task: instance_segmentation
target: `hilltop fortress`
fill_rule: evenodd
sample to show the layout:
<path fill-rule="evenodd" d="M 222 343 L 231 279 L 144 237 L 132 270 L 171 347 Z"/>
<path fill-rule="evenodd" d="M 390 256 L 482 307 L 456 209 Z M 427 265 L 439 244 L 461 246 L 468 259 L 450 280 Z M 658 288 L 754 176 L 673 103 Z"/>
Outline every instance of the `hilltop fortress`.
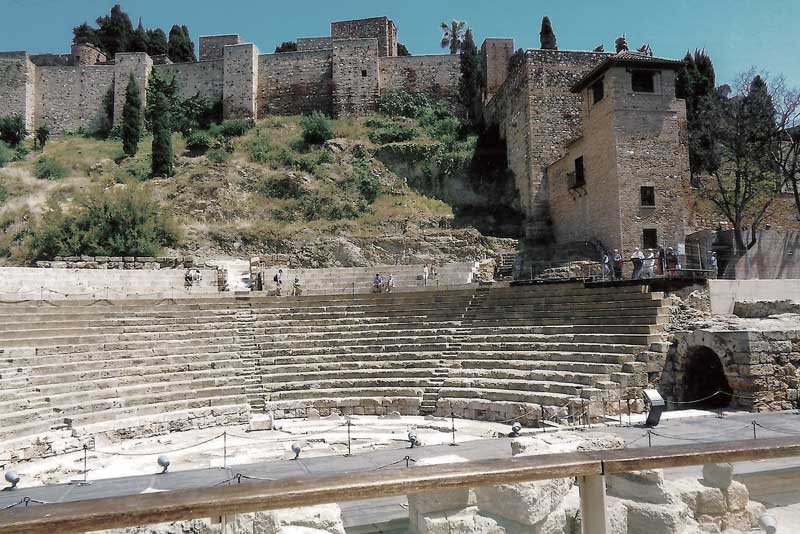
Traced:
<path fill-rule="evenodd" d="M 525 233 L 529 240 L 554 243 L 592 242 L 609 250 L 617 248 L 627 253 L 634 247 L 672 246 L 682 241 L 688 229 L 684 193 L 690 181 L 684 102 L 675 98 L 675 76 L 682 63 L 634 52 L 612 53 L 531 49 L 513 63 L 514 40 L 489 38 L 480 49 L 486 75 L 485 112 L 489 130 L 496 132 L 505 148 L 507 165 L 513 173 L 525 217 Z M 273 114 L 299 114 L 317 110 L 336 116 L 374 111 L 380 96 L 400 89 L 425 93 L 457 110 L 460 63 L 458 54 L 397 57 L 397 27 L 388 17 L 332 22 L 330 36 L 297 39 L 297 51 L 262 55 L 254 44 L 243 42 L 237 34 L 199 37 L 199 62 L 174 64 L 164 57 L 151 58 L 146 53 L 119 53 L 111 60 L 89 45 L 73 45 L 70 55 L 32 55 L 25 52 L 0 52 L 0 115 L 21 114 L 30 130 L 44 123 L 56 134 L 79 130 L 91 131 L 107 120 L 113 103 L 113 121 L 120 121 L 126 84 L 131 73 L 144 87 L 152 73 L 176 80 L 183 97 L 200 95 L 223 104 L 224 118 L 261 117 Z"/>

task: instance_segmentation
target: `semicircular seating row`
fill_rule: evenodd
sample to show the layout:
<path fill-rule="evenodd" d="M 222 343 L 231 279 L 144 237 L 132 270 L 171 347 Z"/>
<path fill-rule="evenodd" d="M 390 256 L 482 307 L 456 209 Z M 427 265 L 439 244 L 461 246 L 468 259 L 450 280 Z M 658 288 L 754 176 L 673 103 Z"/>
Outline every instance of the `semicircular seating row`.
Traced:
<path fill-rule="evenodd" d="M 660 294 L 644 292 L 641 287 L 588 289 L 577 283 L 548 286 L 289 298 L 214 298 L 173 301 L 122 301 L 106 304 L 66 301 L 57 304 L 33 303 L 1 304 L 0 367 L 0 424 L 4 430 L 0 453 L 24 458 L 74 448 L 97 435 L 118 439 L 227 424 L 245 423 L 252 411 L 271 411 L 276 418 L 305 416 L 312 406 L 324 415 L 334 410 L 344 414 L 431 413 L 497 421 L 526 414 L 522 422 L 535 423 L 538 417 L 562 415 L 577 403 L 617 399 L 628 388 L 642 386 L 647 375 L 635 355 L 653 341 L 666 317 Z"/>

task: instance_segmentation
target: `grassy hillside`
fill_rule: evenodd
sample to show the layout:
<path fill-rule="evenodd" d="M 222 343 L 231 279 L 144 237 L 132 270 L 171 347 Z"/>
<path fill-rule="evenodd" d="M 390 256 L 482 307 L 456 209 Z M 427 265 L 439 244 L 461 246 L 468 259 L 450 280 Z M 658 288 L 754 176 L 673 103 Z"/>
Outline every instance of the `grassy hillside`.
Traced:
<path fill-rule="evenodd" d="M 202 258 L 225 256 L 245 257 L 272 252 L 292 253 L 308 265 L 363 264 L 421 258 L 444 261 L 478 257 L 490 251 L 514 246 L 511 242 L 486 238 L 472 228 L 453 229 L 454 212 L 451 206 L 410 186 L 407 177 L 395 175 L 373 155 L 378 147 L 394 142 L 433 147 L 437 153 L 469 159 L 475 139 L 461 136 L 451 118 L 408 119 L 373 116 L 330 121 L 335 138 L 322 145 L 304 142 L 301 116 L 275 116 L 259 121 L 243 132 L 226 133 L 216 126 L 206 135 L 191 136 L 174 135 L 176 173 L 170 178 L 150 178 L 150 138 L 143 138 L 136 157 L 124 158 L 119 140 L 70 135 L 50 140 L 42 152 L 31 149 L 0 170 L 0 263 L 24 263 L 36 259 L 37 250 L 32 244 L 44 231 L 43 218 L 46 213 L 52 227 L 55 210 L 67 214 L 84 208 L 89 197 L 96 203 L 112 193 L 135 187 L 156 200 L 164 214 L 174 218 L 179 230 L 177 244 L 161 252 L 165 254 L 190 254 Z"/>

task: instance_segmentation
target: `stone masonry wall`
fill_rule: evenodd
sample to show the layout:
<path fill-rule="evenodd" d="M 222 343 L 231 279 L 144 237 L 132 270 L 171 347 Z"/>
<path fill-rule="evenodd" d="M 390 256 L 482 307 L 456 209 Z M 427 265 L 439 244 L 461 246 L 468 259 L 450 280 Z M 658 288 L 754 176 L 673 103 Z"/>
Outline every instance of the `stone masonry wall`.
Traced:
<path fill-rule="evenodd" d="M 223 96 L 224 74 L 224 61 L 220 60 L 202 61 L 195 63 L 187 63 L 154 65 L 153 70 L 159 77 L 168 80 L 174 78 L 178 84 L 179 94 L 182 98 L 190 98 L 198 95 L 207 98 L 213 102 L 222 100 Z"/>
<path fill-rule="evenodd" d="M 377 39 L 354 39 L 343 41 L 334 41 L 333 62 L 332 72 L 333 78 L 333 112 L 335 116 L 364 113 L 376 109 L 379 92 L 378 43 Z"/>
<path fill-rule="evenodd" d="M 10 53 L 0 53 L 0 115 L 21 114 L 25 120 L 28 130 L 33 130 L 34 120 L 36 68 L 30 60 L 28 54 L 24 52 L 12 52 Z"/>
<path fill-rule="evenodd" d="M 130 73 L 132 73 L 140 88 L 142 101 L 142 109 L 145 109 L 147 83 L 153 66 L 152 59 L 145 53 L 118 53 L 115 58 L 115 78 L 114 91 L 115 95 L 114 102 L 114 124 L 120 124 L 122 117 L 122 111 L 124 107 L 125 95 Z"/>
<path fill-rule="evenodd" d="M 305 37 L 303 38 L 297 38 L 297 52 L 308 51 L 329 50 L 333 48 L 332 37 Z"/>
<path fill-rule="evenodd" d="M 36 84 L 38 96 L 34 119 L 36 125 L 46 124 L 54 135 L 74 131 L 82 128 L 88 132 L 96 131 L 107 120 L 104 101 L 109 91 L 113 91 L 115 86 L 115 66 L 83 66 L 79 67 L 40 67 L 36 68 L 37 78 Z"/>
<path fill-rule="evenodd" d="M 397 54 L 396 33 L 396 29 L 393 22 L 386 17 L 376 17 L 356 20 L 333 22 L 331 25 L 331 36 L 333 40 L 340 40 L 363 39 L 373 38 L 378 40 L 377 48 L 379 57 L 393 56 Z"/>
<path fill-rule="evenodd" d="M 630 75 L 623 67 L 609 70 L 608 76 L 615 86 L 614 91 L 621 96 L 615 100 L 614 121 L 616 144 L 616 162 L 620 203 L 621 237 L 620 249 L 628 252 L 637 246 L 642 246 L 642 229 L 656 229 L 660 245 L 675 247 L 684 240 L 687 230 L 687 201 L 690 185 L 685 102 L 675 98 L 675 73 L 666 69 L 655 75 L 655 93 L 632 93 Z M 654 186 L 656 196 L 655 207 L 642 207 L 639 189 L 643 186 Z"/>
<path fill-rule="evenodd" d="M 381 96 L 400 89 L 415 92 L 420 92 L 428 94 L 435 99 L 445 102 L 453 109 L 458 108 L 458 80 L 460 76 L 460 60 L 458 55 L 441 55 L 414 56 L 404 57 L 383 57 L 379 59 L 380 90 Z"/>
<path fill-rule="evenodd" d="M 487 38 L 481 46 L 481 55 L 482 63 L 486 77 L 486 99 L 491 98 L 504 83 L 508 75 L 508 70 L 510 57 L 514 54 L 514 43 L 513 39 L 507 39 Z"/>
<path fill-rule="evenodd" d="M 259 56 L 257 102 L 258 115 L 308 113 L 312 111 L 320 111 L 328 114 L 332 113 L 331 95 L 332 91 L 332 50 L 321 50 L 317 51 L 293 52 L 263 55 Z"/>
<path fill-rule="evenodd" d="M 233 46 L 224 46 L 224 78 L 223 101 L 223 114 L 225 118 L 257 118 L 256 96 L 258 83 L 259 50 L 252 44 L 241 44 Z"/>
<path fill-rule="evenodd" d="M 227 35 L 199 36 L 199 53 L 198 57 L 199 61 L 216 60 L 224 58 L 224 46 L 243 44 L 239 34 L 231 34 Z"/>

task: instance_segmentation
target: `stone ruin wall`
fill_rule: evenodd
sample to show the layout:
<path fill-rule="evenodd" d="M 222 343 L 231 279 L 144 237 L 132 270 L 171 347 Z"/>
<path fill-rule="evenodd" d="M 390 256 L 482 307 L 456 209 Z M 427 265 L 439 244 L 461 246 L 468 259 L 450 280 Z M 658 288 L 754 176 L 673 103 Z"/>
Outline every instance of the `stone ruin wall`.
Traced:
<path fill-rule="evenodd" d="M 482 64 L 486 78 L 486 100 L 492 98 L 503 84 L 508 76 L 509 64 L 510 59 L 514 52 L 514 43 L 513 39 L 494 38 L 487 38 L 481 46 L 481 54 Z"/>
<path fill-rule="evenodd" d="M 114 91 L 115 81 L 115 66 L 100 66 L 62 67 L 36 67 L 36 85 L 38 98 L 36 102 L 34 120 L 35 124 L 47 124 L 53 134 L 58 134 L 83 129 L 89 132 L 95 131 L 108 120 L 104 104 L 109 91 Z"/>
<path fill-rule="evenodd" d="M 257 117 L 257 100 L 256 96 L 258 83 L 258 62 L 259 50 L 252 44 L 240 44 L 238 45 L 224 47 L 224 79 L 223 102 L 223 116 L 232 119 Z"/>
<path fill-rule="evenodd" d="M 297 48 L 297 52 L 315 51 L 324 50 L 331 50 L 333 47 L 333 41 L 331 37 L 305 37 L 296 39 Z"/>
<path fill-rule="evenodd" d="M 169 80 L 174 78 L 178 84 L 179 95 L 183 98 L 189 98 L 199 95 L 208 99 L 212 102 L 220 101 L 223 97 L 224 79 L 224 68 L 222 59 L 218 59 L 191 63 L 166 64 L 154 65 L 153 69 L 154 73 L 163 79 Z"/>
<path fill-rule="evenodd" d="M 130 74 L 132 74 L 140 89 L 143 110 L 145 106 L 147 82 L 153 66 L 152 59 L 145 53 L 120 53 L 116 55 L 114 91 L 114 124 L 119 124 L 122 119 L 122 115 L 125 99 L 125 95 Z"/>
<path fill-rule="evenodd" d="M 262 55 L 258 57 L 258 77 L 257 108 L 259 117 L 273 114 L 278 115 L 286 115 L 298 113 L 308 113 L 315 110 L 330 114 L 332 110 L 331 102 L 332 84 L 332 49 L 291 52 Z"/>
<path fill-rule="evenodd" d="M 379 95 L 379 64 L 378 51 L 379 41 L 373 38 L 353 39 L 334 42 L 332 74 L 333 74 L 333 112 L 335 116 L 365 113 L 376 109 Z"/>
<path fill-rule="evenodd" d="M 566 143 L 582 135 L 581 96 L 570 92 L 571 87 L 587 72 L 611 54 L 579 51 L 526 50 L 524 64 L 510 73 L 507 81 L 488 104 L 489 123 L 499 125 L 501 135 L 507 140 L 509 166 L 514 173 L 522 204 L 528 218 L 528 236 L 533 237 L 547 231 L 547 203 L 546 192 L 540 187 L 546 167 L 566 154 Z"/>
<path fill-rule="evenodd" d="M 9 114 L 19 114 L 23 116 L 28 130 L 32 129 L 34 122 L 33 110 L 35 106 L 35 67 L 27 53 L 23 52 L 0 53 L 0 109 Z"/>
<path fill-rule="evenodd" d="M 377 38 L 378 42 L 377 49 L 379 57 L 397 56 L 397 41 L 396 28 L 393 22 L 386 17 L 371 18 L 355 20 L 333 22 L 331 25 L 331 38 L 334 40 L 355 40 L 367 38 Z"/>
<path fill-rule="evenodd" d="M 434 99 L 445 103 L 451 110 L 456 111 L 460 109 L 457 79 L 460 77 L 460 59 L 458 55 L 430 55 L 380 58 L 379 64 L 380 86 L 380 94 L 385 95 L 399 89 L 428 94 Z"/>
<path fill-rule="evenodd" d="M 203 36 L 199 37 L 199 52 L 198 57 L 199 61 L 218 60 L 224 58 L 224 47 L 226 46 L 243 44 L 239 34 L 229 34 L 227 35 Z"/>

